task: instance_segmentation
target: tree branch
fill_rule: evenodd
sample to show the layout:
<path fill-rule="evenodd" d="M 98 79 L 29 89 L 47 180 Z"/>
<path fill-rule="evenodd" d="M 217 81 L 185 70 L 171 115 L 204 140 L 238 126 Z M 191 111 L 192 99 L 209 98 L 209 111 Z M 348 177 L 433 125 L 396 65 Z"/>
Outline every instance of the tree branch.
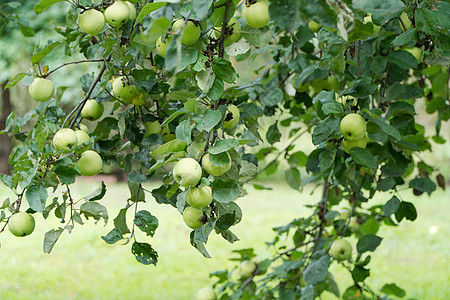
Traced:
<path fill-rule="evenodd" d="M 224 18 L 221 29 L 221 33 L 218 41 L 219 45 L 219 52 L 218 56 L 222 58 L 224 57 L 224 46 L 225 34 L 227 27 L 229 13 L 229 9 L 231 4 L 231 0 L 227 0 L 226 5 L 224 16 Z"/>
<path fill-rule="evenodd" d="M 349 217 L 345 226 L 342 235 L 341 233 L 341 237 L 344 237 L 347 230 L 349 226 L 350 222 L 355 210 L 358 197 L 359 197 L 360 193 L 366 177 L 366 174 L 364 174 L 361 183 L 358 188 L 358 189 L 354 195 L 353 200 L 352 198 L 353 202 L 352 209 L 349 215 Z"/>
<path fill-rule="evenodd" d="M 68 65 L 77 64 L 88 62 L 100 62 L 105 60 L 103 59 L 94 59 L 90 60 L 84 60 L 76 61 L 65 63 L 54 69 L 50 71 L 43 75 L 43 78 L 45 78 L 49 76 L 51 74 L 63 67 Z"/>

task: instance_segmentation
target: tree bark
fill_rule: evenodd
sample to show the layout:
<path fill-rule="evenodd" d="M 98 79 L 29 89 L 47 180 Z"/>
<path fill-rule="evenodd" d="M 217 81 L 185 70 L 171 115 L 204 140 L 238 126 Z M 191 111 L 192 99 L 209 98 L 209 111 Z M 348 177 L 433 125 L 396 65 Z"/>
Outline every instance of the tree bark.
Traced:
<path fill-rule="evenodd" d="M 0 134 L 0 174 L 10 174 L 11 167 L 8 162 L 8 158 L 10 153 L 12 149 L 12 144 L 10 138 L 7 134 Z M 12 110 L 10 98 L 10 89 L 3 90 L 7 83 L 7 81 L 4 82 L 0 83 L 0 91 L 1 95 L 2 103 L 0 118 L 0 130 L 3 130 L 5 128 L 6 120 Z"/>

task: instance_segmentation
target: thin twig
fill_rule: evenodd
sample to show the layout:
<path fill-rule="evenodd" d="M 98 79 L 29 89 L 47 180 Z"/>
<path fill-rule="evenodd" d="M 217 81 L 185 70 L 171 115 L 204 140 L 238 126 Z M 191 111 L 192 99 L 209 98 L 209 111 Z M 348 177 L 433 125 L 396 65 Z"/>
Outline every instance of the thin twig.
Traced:
<path fill-rule="evenodd" d="M 221 33 L 218 41 L 219 47 L 219 52 L 218 56 L 222 58 L 224 57 L 224 48 L 225 34 L 227 27 L 229 12 L 231 1 L 232 0 L 227 0 L 226 5 L 224 16 L 224 19 L 222 24 Z"/>
<path fill-rule="evenodd" d="M 65 63 L 54 69 L 50 71 L 43 75 L 43 78 L 45 78 L 49 76 L 51 74 L 63 67 L 68 65 L 77 64 L 88 62 L 101 62 L 105 60 L 103 59 L 94 59 L 90 60 L 84 60 L 76 61 Z"/>

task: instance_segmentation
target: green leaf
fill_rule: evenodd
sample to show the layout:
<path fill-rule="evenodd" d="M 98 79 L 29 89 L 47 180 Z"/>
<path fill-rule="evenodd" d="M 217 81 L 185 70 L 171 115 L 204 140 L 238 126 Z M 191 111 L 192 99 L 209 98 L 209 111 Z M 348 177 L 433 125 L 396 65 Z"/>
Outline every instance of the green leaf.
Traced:
<path fill-rule="evenodd" d="M 80 214 L 84 214 L 84 215 L 88 220 L 90 216 L 91 217 L 97 221 L 98 221 L 102 218 L 104 220 L 106 226 L 108 220 L 108 216 L 107 209 L 102 205 L 97 202 L 84 202 L 80 207 Z"/>
<path fill-rule="evenodd" d="M 58 2 L 66 1 L 64 0 L 42 0 L 36 5 L 35 5 L 34 9 L 35 13 L 39 15 L 40 14 L 54 4 Z"/>
<path fill-rule="evenodd" d="M 297 29 L 300 23 L 295 21 L 300 19 L 300 15 L 299 2 L 290 0 L 279 0 L 275 2 L 270 2 L 269 10 L 270 14 L 270 19 L 278 26 L 282 28 L 287 32 L 291 32 Z"/>
<path fill-rule="evenodd" d="M 154 151 L 153 150 L 152 155 L 157 156 L 166 154 L 176 152 L 184 151 L 186 147 L 186 143 L 183 141 L 176 139 L 175 139 L 165 143 L 158 148 Z"/>
<path fill-rule="evenodd" d="M 131 251 L 132 253 L 135 257 L 137 261 L 145 265 L 147 265 L 151 264 L 156 265 L 156 264 L 158 260 L 158 256 L 157 252 L 153 249 L 151 245 L 147 243 L 140 243 L 136 241 L 135 241 L 132 246 Z"/>
<path fill-rule="evenodd" d="M 370 168 L 377 168 L 378 166 L 376 159 L 368 150 L 360 148 L 353 148 L 349 151 L 353 159 L 357 164 Z"/>
<path fill-rule="evenodd" d="M 45 234 L 43 245 L 43 252 L 49 254 L 52 250 L 54 246 L 63 232 L 65 230 L 64 229 L 60 227 L 57 229 L 53 229 L 49 231 Z"/>
<path fill-rule="evenodd" d="M 76 178 L 79 174 L 75 169 L 70 166 L 66 165 L 56 165 L 54 171 L 62 184 L 72 184 L 74 183 Z"/>
<path fill-rule="evenodd" d="M 230 157 L 228 153 L 226 152 L 222 152 L 218 154 L 209 154 L 209 158 L 212 164 L 219 167 L 228 165 L 230 161 Z"/>
<path fill-rule="evenodd" d="M 102 183 L 100 187 L 92 193 L 84 198 L 86 199 L 84 200 L 89 201 L 94 201 L 101 200 L 104 196 L 106 193 L 106 186 L 102 180 Z"/>
<path fill-rule="evenodd" d="M 310 284 L 315 285 L 325 280 L 326 277 L 328 273 L 328 269 L 331 263 L 329 255 L 325 255 L 320 258 L 320 259 L 312 261 L 305 270 L 304 273 L 304 278 L 306 282 Z"/>
<path fill-rule="evenodd" d="M 267 87 L 265 91 L 266 92 L 261 93 L 260 98 L 261 96 L 261 104 L 262 104 L 267 107 L 275 106 L 283 100 L 284 96 L 283 92 L 280 88 L 276 87 L 276 88 Z"/>
<path fill-rule="evenodd" d="M 129 206 L 126 207 L 121 209 L 115 219 L 113 220 L 115 229 L 119 230 L 120 239 L 121 237 L 122 239 L 122 234 L 126 234 L 131 232 L 130 231 L 127 225 L 126 220 L 126 214 L 128 210 Z"/>
<path fill-rule="evenodd" d="M 393 214 L 396 213 L 399 208 L 401 204 L 401 201 L 395 196 L 393 196 L 382 208 L 384 216 L 389 217 Z"/>
<path fill-rule="evenodd" d="M 359 253 L 363 253 L 368 251 L 372 251 L 373 252 L 380 244 L 382 240 L 382 238 L 377 236 L 373 234 L 368 234 L 363 236 L 359 239 L 359 240 L 357 244 L 357 249 Z"/>
<path fill-rule="evenodd" d="M 176 128 L 175 133 L 176 139 L 179 140 L 183 141 L 186 145 L 189 145 L 191 142 L 191 133 L 190 120 L 189 118 L 185 120 L 181 122 L 180 122 Z"/>
<path fill-rule="evenodd" d="M 415 17 L 416 26 L 419 30 L 424 32 L 428 34 L 433 34 L 437 33 L 438 30 L 437 25 L 437 19 L 433 12 L 426 8 L 422 7 L 418 8 L 415 12 L 414 19 Z"/>
<path fill-rule="evenodd" d="M 234 82 L 238 77 L 238 76 L 230 61 L 221 58 L 215 60 L 212 64 L 212 69 L 214 73 L 217 77 L 218 78 L 228 83 L 234 83 Z"/>
<path fill-rule="evenodd" d="M 414 27 L 404 32 L 399 35 L 391 42 L 394 47 L 401 46 L 402 46 L 411 42 L 412 41 L 416 41 L 418 37 L 418 35 L 417 28 Z"/>
<path fill-rule="evenodd" d="M 330 116 L 325 119 L 326 120 L 321 121 L 318 125 L 314 127 L 314 130 L 312 136 L 312 141 L 314 145 L 318 145 L 324 141 L 334 136 L 335 134 L 339 129 L 340 120 L 338 117 Z"/>
<path fill-rule="evenodd" d="M 409 183 L 409 187 L 412 188 L 413 188 L 421 192 L 425 192 L 429 194 L 436 190 L 436 185 L 432 180 L 427 177 L 422 177 L 420 178 L 416 178 L 410 181 Z"/>
<path fill-rule="evenodd" d="M 221 111 L 217 110 L 207 110 L 196 126 L 197 130 L 209 132 L 210 131 L 219 123 L 222 117 Z"/>
<path fill-rule="evenodd" d="M 394 283 L 390 284 L 385 284 L 381 290 L 384 293 L 388 295 L 394 295 L 398 297 L 402 297 L 406 296 L 406 294 L 404 290 L 399 287 Z"/>
<path fill-rule="evenodd" d="M 234 139 L 225 139 L 223 140 L 219 140 L 215 142 L 214 146 L 209 148 L 208 151 L 208 153 L 213 154 L 219 154 L 227 151 L 230 149 L 239 147 L 239 143 L 238 140 Z"/>
<path fill-rule="evenodd" d="M 405 5 L 402 1 L 398 0 L 384 0 L 380 1 L 368 0 L 353 0 L 353 6 L 355 9 L 359 9 L 365 12 L 372 14 L 372 20 L 375 24 L 380 26 L 387 22 L 396 18 L 400 16 L 404 9 Z"/>
<path fill-rule="evenodd" d="M 231 202 L 236 199 L 239 195 L 240 193 L 239 189 L 239 185 L 235 180 L 231 179 L 224 180 L 220 178 L 218 178 L 211 184 L 213 199 L 214 199 L 219 202 L 223 203 L 227 203 Z"/>
<path fill-rule="evenodd" d="M 45 208 L 47 197 L 48 199 L 48 194 L 47 190 L 43 184 L 39 184 L 37 185 L 33 185 L 27 189 L 25 195 L 30 207 L 31 208 L 35 211 L 39 212 L 43 212 Z"/>
<path fill-rule="evenodd" d="M 344 91 L 344 95 L 350 95 L 356 98 L 364 97 L 372 94 L 376 91 L 378 87 L 376 84 L 372 83 L 372 79 L 369 77 L 362 77 L 356 79 L 352 81 Z"/>
<path fill-rule="evenodd" d="M 381 121 L 373 119 L 369 122 L 374 122 L 379 128 L 381 131 L 392 137 L 397 140 L 399 140 L 401 139 L 401 135 L 396 128 Z"/>
<path fill-rule="evenodd" d="M 195 11 L 197 18 L 197 20 L 204 20 L 208 15 L 209 9 L 211 5 L 213 2 L 213 0 L 193 0 L 192 2 L 193 10 Z"/>
<path fill-rule="evenodd" d="M 102 238 L 105 242 L 109 244 L 113 244 L 123 239 L 123 237 L 120 230 L 117 228 L 115 228 L 109 232 L 106 236 L 102 236 Z"/>
<path fill-rule="evenodd" d="M 230 213 L 231 214 L 225 214 L 219 217 L 219 218 L 216 223 L 216 227 L 220 229 L 221 230 L 226 230 L 230 227 L 235 223 L 236 217 L 235 215 Z"/>
<path fill-rule="evenodd" d="M 33 64 L 37 64 L 45 57 L 52 52 L 55 48 L 61 44 L 63 43 L 61 42 L 53 42 L 48 45 L 38 53 L 34 54 L 31 59 L 31 61 Z"/>
<path fill-rule="evenodd" d="M 247 25 L 247 26 L 243 27 L 241 31 L 241 33 L 244 39 L 253 46 L 258 47 L 266 47 L 269 43 L 272 38 L 272 32 L 267 26 L 262 28 L 258 29 L 253 28 Z"/>
<path fill-rule="evenodd" d="M 278 129 L 278 122 L 275 122 L 275 123 L 270 126 L 269 126 L 266 136 L 267 141 L 271 144 L 273 144 L 280 141 L 281 137 L 281 134 L 279 130 Z"/>
<path fill-rule="evenodd" d="M 151 3 L 147 4 L 143 7 L 139 13 L 139 14 L 136 19 L 136 24 L 141 22 L 147 15 L 156 10 L 168 4 L 166 3 L 168 2 L 159 2 L 155 3 Z"/>
<path fill-rule="evenodd" d="M 26 73 L 17 73 L 13 78 L 9 80 L 4 89 L 5 90 L 10 87 L 12 87 L 14 86 L 26 76 L 29 75 Z"/>
<path fill-rule="evenodd" d="M 149 212 L 144 210 L 140 210 L 142 211 L 137 212 L 135 216 L 134 223 L 136 226 L 148 236 L 152 236 L 153 237 L 157 228 L 159 224 L 158 219 Z"/>
<path fill-rule="evenodd" d="M 417 211 L 415 207 L 412 203 L 404 201 L 402 201 L 400 206 L 395 214 L 395 219 L 399 222 L 404 218 L 408 220 L 412 221 L 416 220 L 417 216 Z"/>
<path fill-rule="evenodd" d="M 285 179 L 289 186 L 296 190 L 298 190 L 300 186 L 301 182 L 300 175 L 300 171 L 296 168 L 290 168 L 284 172 Z"/>
<path fill-rule="evenodd" d="M 300 300 L 314 300 L 315 296 L 315 286 L 313 285 L 309 285 L 304 288 L 303 288 Z M 294 300 L 296 296 L 294 295 L 296 294 L 292 294 L 292 298 L 290 299 Z M 288 300 L 288 298 L 282 298 L 280 299 L 284 299 Z M 293 293 L 293 291 L 291 290 L 287 290 L 289 291 Z"/>
<path fill-rule="evenodd" d="M 395 64 L 399 66 L 401 68 L 405 70 L 413 69 L 417 68 L 418 64 L 417 59 L 410 53 L 406 51 L 394 51 L 389 53 L 387 57 L 390 62 Z"/>
<path fill-rule="evenodd" d="M 370 271 L 361 266 L 355 265 L 354 269 L 352 271 L 352 277 L 355 282 L 363 282 L 366 278 L 370 276 Z"/>

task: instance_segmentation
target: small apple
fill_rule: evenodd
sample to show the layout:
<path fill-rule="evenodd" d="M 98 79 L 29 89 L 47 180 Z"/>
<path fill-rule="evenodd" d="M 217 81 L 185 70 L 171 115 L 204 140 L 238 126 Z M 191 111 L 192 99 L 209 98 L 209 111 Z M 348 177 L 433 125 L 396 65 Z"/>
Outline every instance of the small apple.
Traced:
<path fill-rule="evenodd" d="M 90 137 L 89 136 L 87 133 L 81 130 L 75 130 L 75 134 L 77 135 L 77 146 L 78 146 L 87 142 L 88 142 Z"/>
<path fill-rule="evenodd" d="M 184 158 L 177 162 L 173 169 L 173 176 L 176 182 L 182 186 L 187 188 L 190 186 L 196 186 L 199 182 L 201 178 L 202 174 L 202 170 L 200 165 L 195 159 L 189 158 Z"/>
<path fill-rule="evenodd" d="M 257 28 L 261 28 L 265 26 L 269 23 L 270 19 L 269 12 L 269 6 L 267 2 L 263 1 L 259 1 L 247 7 L 244 3 L 242 10 L 242 14 L 246 22 L 250 27 Z"/>
<path fill-rule="evenodd" d="M 151 134 L 160 134 L 161 132 L 161 126 L 159 122 L 160 121 L 155 121 L 151 122 L 148 122 L 144 123 L 145 130 L 144 137 L 145 137 Z"/>
<path fill-rule="evenodd" d="M 191 206 L 195 208 L 202 208 L 208 206 L 212 201 L 213 200 L 212 195 L 212 189 L 208 186 L 204 186 L 199 188 L 193 187 L 191 187 L 188 192 L 186 198 L 187 203 Z"/>
<path fill-rule="evenodd" d="M 123 25 L 130 17 L 130 11 L 129 7 L 125 2 L 118 0 L 108 7 L 106 9 L 104 13 L 105 18 L 107 23 L 112 26 L 115 27 L 119 27 Z"/>
<path fill-rule="evenodd" d="M 216 294 L 213 288 L 209 287 L 204 287 L 197 292 L 196 300 L 216 300 L 217 298 Z"/>
<path fill-rule="evenodd" d="M 87 100 L 81 112 L 81 115 L 85 118 L 92 121 L 99 119 L 102 115 L 104 111 L 104 107 L 103 104 L 93 99 L 89 99 L 91 100 Z"/>
<path fill-rule="evenodd" d="M 329 252 L 330 256 L 337 260 L 338 261 L 342 261 L 350 259 L 352 256 L 352 248 L 351 243 L 346 240 L 340 239 L 335 241 L 334 241 L 330 248 Z"/>
<path fill-rule="evenodd" d="M 103 163 L 102 159 L 98 153 L 92 150 L 88 150 L 84 152 L 83 152 L 80 158 L 77 163 L 77 164 L 80 169 L 80 171 L 81 175 L 86 176 L 92 176 L 97 174 L 101 172 L 102 171 Z"/>
<path fill-rule="evenodd" d="M 182 29 L 181 42 L 182 44 L 189 45 L 195 44 L 198 40 L 200 36 L 201 32 L 200 26 L 196 25 L 193 21 L 188 21 L 185 26 L 185 20 L 180 19 L 180 20 L 175 21 L 173 25 L 173 31 L 176 32 Z"/>
<path fill-rule="evenodd" d="M 89 134 L 89 130 L 87 126 L 83 124 L 80 123 L 78 126 L 78 128 L 88 134 Z"/>
<path fill-rule="evenodd" d="M 129 18 L 132 22 L 133 21 L 135 20 L 137 15 L 136 10 L 136 9 L 132 3 L 128 1 L 124 2 L 128 5 L 129 9 Z"/>
<path fill-rule="evenodd" d="M 422 49 L 418 48 L 419 47 L 407 48 L 405 47 L 401 49 L 404 51 L 406 51 L 413 55 L 416 59 L 418 63 L 421 63 L 422 61 Z"/>
<path fill-rule="evenodd" d="M 241 278 L 249 278 L 253 273 L 256 269 L 256 264 L 252 261 L 249 260 L 245 260 L 241 262 L 237 269 L 239 274 Z"/>
<path fill-rule="evenodd" d="M 400 16 L 400 21 L 399 19 L 400 27 L 401 27 L 403 31 L 408 30 L 412 28 L 412 23 L 408 16 L 406 12 L 403 12 Z M 403 27 L 404 24 L 405 28 Z M 403 25 L 402 24 L 403 21 Z"/>
<path fill-rule="evenodd" d="M 171 39 L 172 38 L 167 36 L 164 41 L 163 43 L 162 38 L 162 36 L 160 36 L 156 42 L 156 49 L 159 55 L 165 58 L 168 45 Z"/>
<path fill-rule="evenodd" d="M 235 106 L 233 105 L 229 105 L 227 108 L 227 109 L 224 122 L 224 128 L 226 129 L 230 129 L 236 127 L 239 122 L 240 118 L 240 113 L 239 109 Z"/>
<path fill-rule="evenodd" d="M 360 140 L 364 138 L 366 134 L 366 123 L 363 117 L 358 114 L 352 113 L 347 115 L 341 120 L 340 125 L 340 130 L 342 134 L 347 141 L 354 142 Z"/>
<path fill-rule="evenodd" d="M 336 76 L 332 75 L 327 78 L 327 88 L 325 88 L 329 91 L 333 90 L 338 91 L 340 88 L 340 83 Z"/>
<path fill-rule="evenodd" d="M 312 31 L 316 33 L 322 28 L 322 25 L 318 23 L 313 20 L 310 20 L 308 23 L 308 28 Z"/>
<path fill-rule="evenodd" d="M 40 78 L 35 78 L 31 84 L 28 89 L 30 95 L 34 100 L 42 102 L 45 102 L 52 98 L 52 97 L 54 93 L 54 85 L 51 80 Z"/>
<path fill-rule="evenodd" d="M 126 104 L 130 104 L 132 103 L 132 99 L 137 95 L 137 89 L 135 85 L 131 84 L 130 83 L 127 77 L 123 76 L 120 76 L 113 80 L 112 85 L 114 95 L 121 100 Z"/>
<path fill-rule="evenodd" d="M 345 152 L 350 153 L 350 149 L 357 147 L 360 148 L 365 149 L 368 141 L 368 140 L 365 135 L 362 139 L 355 141 L 349 141 L 345 139 L 343 139 L 341 143 L 342 147 Z"/>
<path fill-rule="evenodd" d="M 203 213 L 202 209 L 192 207 L 188 206 L 189 207 L 186 207 L 183 213 L 183 219 L 186 225 L 191 228 L 195 229 L 203 225 L 203 220 L 202 222 L 203 217 Z"/>
<path fill-rule="evenodd" d="M 105 19 L 104 14 L 99 11 L 94 9 L 90 9 L 80 14 L 78 20 L 78 24 L 81 30 L 86 33 L 90 35 L 96 35 L 102 31 L 104 27 L 105 23 Z"/>
<path fill-rule="evenodd" d="M 13 214 L 10 218 L 8 222 L 8 227 L 11 233 L 15 236 L 20 237 L 24 237 L 29 235 L 34 231 L 35 225 L 35 220 L 33 216 L 25 212 L 18 212 Z"/>
<path fill-rule="evenodd" d="M 59 130 L 58 130 L 54 136 L 53 139 L 53 145 L 56 150 L 62 150 L 65 152 L 69 152 L 73 150 L 76 146 L 78 142 L 78 139 L 76 134 L 72 129 L 68 128 L 63 128 Z"/>
<path fill-rule="evenodd" d="M 202 165 L 205 170 L 207 173 L 216 177 L 220 176 L 227 172 L 231 167 L 231 158 L 229 154 L 227 153 L 229 160 L 228 164 L 227 165 L 219 166 L 214 165 L 210 160 L 209 156 L 209 152 L 203 156 L 202 161 Z"/>
<path fill-rule="evenodd" d="M 241 37 L 241 27 L 237 19 L 233 17 L 232 17 L 228 23 L 226 29 L 225 36 L 224 45 L 228 46 L 238 41 Z M 216 27 L 214 31 L 214 33 L 217 39 L 219 39 L 221 34 L 221 27 Z"/>

